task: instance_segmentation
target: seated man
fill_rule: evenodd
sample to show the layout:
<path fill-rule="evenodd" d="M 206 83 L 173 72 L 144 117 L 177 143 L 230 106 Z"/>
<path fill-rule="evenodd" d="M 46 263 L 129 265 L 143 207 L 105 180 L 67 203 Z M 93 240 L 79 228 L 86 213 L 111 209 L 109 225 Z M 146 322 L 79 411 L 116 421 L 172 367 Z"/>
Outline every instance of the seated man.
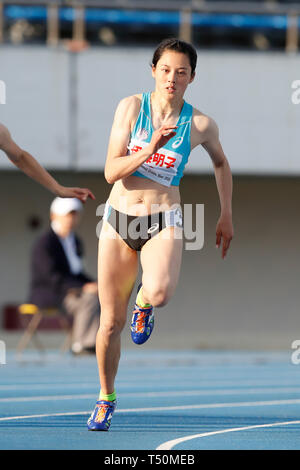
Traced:
<path fill-rule="evenodd" d="M 83 246 L 79 238 L 75 235 L 74 230 L 79 221 L 79 216 L 83 206 L 77 198 L 64 198 L 56 197 L 51 205 L 50 210 L 51 227 L 35 242 L 32 253 L 31 270 L 31 281 L 29 301 L 42 308 L 57 307 L 63 312 L 74 315 L 72 337 L 72 353 L 77 354 L 88 352 L 95 352 L 96 335 L 99 325 L 100 303 L 99 305 L 97 285 L 83 270 L 82 264 Z"/>

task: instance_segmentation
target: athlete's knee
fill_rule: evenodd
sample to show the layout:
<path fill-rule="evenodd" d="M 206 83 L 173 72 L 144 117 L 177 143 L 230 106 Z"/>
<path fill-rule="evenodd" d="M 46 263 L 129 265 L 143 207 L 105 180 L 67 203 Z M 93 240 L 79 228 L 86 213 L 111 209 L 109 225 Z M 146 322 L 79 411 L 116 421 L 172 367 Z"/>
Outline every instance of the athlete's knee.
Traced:
<path fill-rule="evenodd" d="M 170 286 L 166 283 L 167 284 L 153 284 L 149 286 L 144 288 L 143 292 L 145 292 L 145 296 L 147 300 L 152 305 L 155 307 L 162 307 L 166 305 L 169 301 L 171 297 L 171 290 Z"/>
<path fill-rule="evenodd" d="M 125 326 L 126 320 L 125 318 L 117 318 L 113 317 L 104 319 L 101 314 L 100 320 L 100 324 L 98 334 L 103 335 L 107 338 L 116 336 L 120 334 Z"/>

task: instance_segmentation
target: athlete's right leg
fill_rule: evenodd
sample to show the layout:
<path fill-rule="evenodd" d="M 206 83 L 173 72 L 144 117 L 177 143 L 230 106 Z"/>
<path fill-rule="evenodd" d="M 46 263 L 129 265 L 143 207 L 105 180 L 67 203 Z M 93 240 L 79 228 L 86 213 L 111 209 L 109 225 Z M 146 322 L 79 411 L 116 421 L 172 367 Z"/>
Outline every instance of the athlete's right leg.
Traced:
<path fill-rule="evenodd" d="M 133 250 L 125 243 L 108 222 L 104 221 L 99 240 L 98 263 L 98 275 L 99 297 L 101 307 L 100 326 L 97 334 L 96 345 L 96 350 L 101 390 L 103 394 L 108 395 L 114 393 L 114 382 L 118 367 L 120 356 L 120 336 L 126 322 L 127 311 L 129 299 L 138 273 L 138 257 L 137 252 Z"/>

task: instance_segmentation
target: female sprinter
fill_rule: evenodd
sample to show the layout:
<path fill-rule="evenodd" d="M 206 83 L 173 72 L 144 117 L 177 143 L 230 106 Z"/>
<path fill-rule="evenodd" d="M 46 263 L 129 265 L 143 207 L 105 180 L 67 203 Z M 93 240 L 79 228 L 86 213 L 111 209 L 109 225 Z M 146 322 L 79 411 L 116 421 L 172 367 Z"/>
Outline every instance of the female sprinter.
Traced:
<path fill-rule="evenodd" d="M 35 159 L 33 156 L 26 151 L 22 149 L 15 143 L 6 127 L 0 123 L 0 150 L 4 151 L 13 164 L 23 171 L 23 172 L 58 196 L 66 198 L 79 198 L 83 203 L 86 202 L 87 198 L 95 199 L 95 197 L 89 189 L 81 188 L 74 188 L 61 186 Z"/>
<path fill-rule="evenodd" d="M 153 307 L 165 306 L 175 291 L 180 269 L 182 250 L 182 228 L 179 185 L 190 151 L 200 144 L 207 150 L 213 162 L 220 201 L 221 211 L 216 230 L 216 243 L 219 248 L 223 239 L 222 258 L 226 255 L 233 234 L 231 200 L 232 196 L 232 177 L 229 165 L 218 138 L 218 128 L 214 121 L 184 101 L 183 96 L 188 85 L 194 80 L 197 55 L 193 47 L 189 44 L 176 39 L 163 40 L 154 53 L 152 64 L 152 74 L 155 80 L 155 92 L 131 96 L 121 100 L 117 108 L 111 132 L 104 177 L 113 185 L 106 207 L 99 242 L 99 265 L 98 276 L 101 317 L 96 346 L 101 389 L 99 398 L 87 424 L 89 430 L 108 431 L 116 404 L 116 394 L 114 386 L 120 355 L 120 335 L 125 323 L 129 299 L 137 276 L 139 250 L 142 270 L 142 283 L 139 287 L 131 324 L 131 337 L 136 344 L 143 344 L 149 337 L 154 326 Z"/>

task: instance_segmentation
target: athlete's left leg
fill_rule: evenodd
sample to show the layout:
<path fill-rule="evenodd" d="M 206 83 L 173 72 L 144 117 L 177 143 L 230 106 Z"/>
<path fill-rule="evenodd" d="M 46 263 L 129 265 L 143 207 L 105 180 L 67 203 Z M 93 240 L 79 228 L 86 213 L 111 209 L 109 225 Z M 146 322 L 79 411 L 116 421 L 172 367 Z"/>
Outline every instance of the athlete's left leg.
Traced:
<path fill-rule="evenodd" d="M 145 243 L 141 251 L 140 259 L 143 273 L 142 276 L 142 298 L 145 303 L 157 307 L 166 305 L 174 293 L 178 282 L 181 267 L 183 240 L 183 231 L 181 227 L 167 227 Z"/>

